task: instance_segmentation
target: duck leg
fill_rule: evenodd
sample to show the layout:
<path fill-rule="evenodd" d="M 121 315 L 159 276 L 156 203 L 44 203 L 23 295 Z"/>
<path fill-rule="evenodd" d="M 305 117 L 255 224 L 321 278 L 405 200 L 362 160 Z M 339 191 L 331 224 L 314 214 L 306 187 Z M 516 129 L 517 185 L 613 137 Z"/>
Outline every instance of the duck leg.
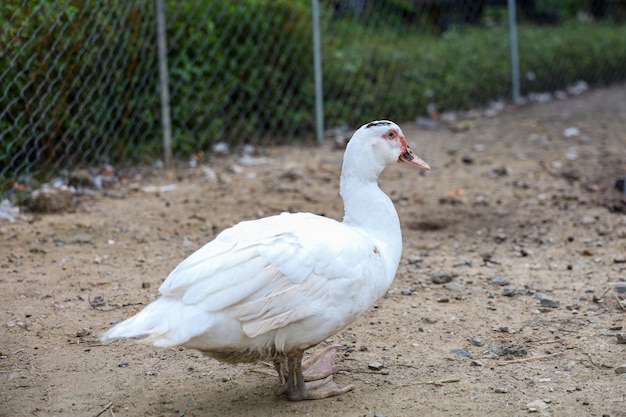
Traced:
<path fill-rule="evenodd" d="M 317 399 L 321 399 L 342 394 L 355 388 L 353 385 L 340 386 L 335 383 L 332 378 L 332 374 L 324 379 L 309 382 L 305 382 L 302 366 L 303 356 L 303 351 L 298 350 L 287 354 L 287 360 L 288 374 L 286 388 L 286 393 L 289 400 L 294 401 Z"/>

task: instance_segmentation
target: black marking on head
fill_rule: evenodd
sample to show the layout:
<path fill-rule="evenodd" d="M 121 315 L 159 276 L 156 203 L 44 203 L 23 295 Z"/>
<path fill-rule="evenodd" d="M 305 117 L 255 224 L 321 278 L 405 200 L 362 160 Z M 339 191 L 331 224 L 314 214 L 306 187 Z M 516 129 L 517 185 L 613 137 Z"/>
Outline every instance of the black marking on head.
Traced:
<path fill-rule="evenodd" d="M 386 121 L 374 121 L 376 122 L 372 122 L 366 125 L 366 128 L 368 128 L 380 126 L 389 126 L 393 123 Z"/>

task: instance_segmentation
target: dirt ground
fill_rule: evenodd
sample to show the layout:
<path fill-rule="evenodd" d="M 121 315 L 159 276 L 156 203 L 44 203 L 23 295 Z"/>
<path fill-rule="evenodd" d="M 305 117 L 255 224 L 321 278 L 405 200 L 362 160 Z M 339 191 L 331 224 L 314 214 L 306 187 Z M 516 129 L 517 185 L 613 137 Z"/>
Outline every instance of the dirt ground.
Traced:
<path fill-rule="evenodd" d="M 210 158 L 197 168 L 128 178 L 123 188 L 107 195 L 78 197 L 74 209 L 58 214 L 26 214 L 26 220 L 0 222 L 0 416 L 489 416 L 626 416 L 626 375 L 619 366 L 626 364 L 625 323 L 626 237 L 626 200 L 613 184 L 626 174 L 626 85 L 586 92 L 574 98 L 505 109 L 495 116 L 454 121 L 452 129 L 423 130 L 408 122 L 402 128 L 414 150 L 433 167 L 426 175 L 401 164 L 387 170 L 379 182 L 395 202 L 403 226 L 404 252 L 397 276 L 388 294 L 355 323 L 328 341 L 340 344 L 338 383 L 354 383 L 354 392 L 321 401 L 292 403 L 272 395 L 279 385 L 273 369 L 266 364 L 228 366 L 187 349 L 162 349 L 121 340 L 104 346 L 96 340 L 112 323 L 134 314 L 153 299 L 162 280 L 184 258 L 223 229 L 239 221 L 286 211 L 309 211 L 340 219 L 343 208 L 337 192 L 342 152 L 332 146 L 267 149 L 256 164 L 242 164 L 235 158 Z"/>

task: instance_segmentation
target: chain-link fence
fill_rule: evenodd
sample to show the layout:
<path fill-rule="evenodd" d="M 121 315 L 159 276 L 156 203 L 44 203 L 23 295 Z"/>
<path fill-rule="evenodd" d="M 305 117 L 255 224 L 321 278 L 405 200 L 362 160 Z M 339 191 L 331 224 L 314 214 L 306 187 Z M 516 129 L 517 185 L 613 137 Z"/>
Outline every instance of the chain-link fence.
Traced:
<path fill-rule="evenodd" d="M 171 118 L 171 148 L 177 160 L 186 160 L 192 153 L 209 152 L 217 142 L 229 144 L 231 149 L 243 144 L 271 145 L 313 138 L 316 124 L 315 107 L 316 92 L 323 100 L 323 120 L 326 127 L 353 126 L 375 118 L 390 118 L 404 123 L 435 110 L 469 108 L 512 96 L 510 28 L 507 0 L 319 0 L 243 0 L 228 2 L 214 0 L 172 1 L 163 3 L 167 52 L 165 80 L 169 82 L 169 100 L 163 108 L 160 95 L 157 11 L 154 1 L 138 0 L 129 2 L 82 0 L 7 0 L 0 9 L 0 193 L 20 184 L 28 185 L 77 168 L 97 169 L 108 163 L 118 168 L 153 163 L 163 156 L 162 107 Z M 531 92 L 563 90 L 581 80 L 596 86 L 626 79 L 626 0 L 517 0 L 520 90 L 525 97 Z M 322 71 L 316 84 L 314 56 L 320 58 Z M 319 28 L 321 48 L 316 51 L 313 36 Z"/>
<path fill-rule="evenodd" d="M 41 1 L 5 2 L 0 9 L 0 141 L 0 179 L 29 182 L 33 178 L 42 178 L 61 169 L 140 159 L 149 134 L 159 136 L 158 108 L 154 12 L 150 2 L 116 2 L 114 6 L 99 1 L 59 2 Z"/>

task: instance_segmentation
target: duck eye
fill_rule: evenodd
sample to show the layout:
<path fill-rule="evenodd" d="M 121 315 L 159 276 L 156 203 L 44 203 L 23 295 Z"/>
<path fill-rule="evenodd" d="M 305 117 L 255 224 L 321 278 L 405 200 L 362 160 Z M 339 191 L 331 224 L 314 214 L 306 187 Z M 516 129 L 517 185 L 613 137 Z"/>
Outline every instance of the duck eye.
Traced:
<path fill-rule="evenodd" d="M 387 136 L 389 139 L 393 139 L 395 137 L 395 133 L 393 131 L 389 131 L 387 132 Z"/>

